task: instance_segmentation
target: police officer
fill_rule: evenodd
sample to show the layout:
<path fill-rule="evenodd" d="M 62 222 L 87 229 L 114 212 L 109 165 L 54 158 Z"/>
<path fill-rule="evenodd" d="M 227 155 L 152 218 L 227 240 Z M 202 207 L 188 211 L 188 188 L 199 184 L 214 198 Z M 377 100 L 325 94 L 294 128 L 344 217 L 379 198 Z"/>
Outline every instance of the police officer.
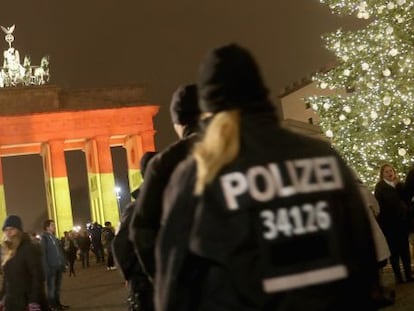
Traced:
<path fill-rule="evenodd" d="M 325 142 L 294 133 L 281 127 L 256 63 L 250 53 L 240 46 L 232 44 L 210 51 L 201 65 L 199 75 L 199 98 L 202 111 L 214 115 L 201 142 L 195 146 L 192 157 L 181 163 L 174 173 L 164 194 L 164 209 L 163 222 L 157 246 L 156 304 L 159 311 L 174 310 L 349 310 L 356 307 L 366 310 L 374 310 L 371 294 L 378 283 L 374 245 L 364 205 L 352 174 L 344 162 L 331 146 Z"/>
<path fill-rule="evenodd" d="M 179 86 L 172 96 L 170 106 L 170 111 L 171 119 L 179 140 L 173 143 L 156 155 L 149 164 L 144 177 L 145 181 L 140 189 L 140 193 L 136 202 L 136 206 L 131 219 L 130 230 L 130 238 L 147 274 L 153 279 L 155 274 L 155 242 L 159 230 L 162 211 L 162 196 L 171 175 L 175 168 L 189 153 L 194 142 L 197 140 L 199 128 L 198 124 L 200 113 L 198 103 L 197 86 L 194 84 Z"/>
<path fill-rule="evenodd" d="M 121 218 L 119 229 L 114 238 L 112 244 L 112 248 L 115 262 L 122 274 L 127 284 L 129 292 L 128 301 L 128 310 L 133 311 L 150 311 L 154 310 L 153 303 L 153 286 L 147 275 L 144 271 L 138 257 L 135 253 L 133 244 L 129 239 L 129 228 L 132 215 L 135 205 L 135 200 L 126 206 Z M 148 163 L 156 154 L 156 152 L 145 152 L 140 161 L 141 174 L 144 175 Z M 131 196 L 136 200 L 139 195 L 140 187 L 131 193 Z"/>

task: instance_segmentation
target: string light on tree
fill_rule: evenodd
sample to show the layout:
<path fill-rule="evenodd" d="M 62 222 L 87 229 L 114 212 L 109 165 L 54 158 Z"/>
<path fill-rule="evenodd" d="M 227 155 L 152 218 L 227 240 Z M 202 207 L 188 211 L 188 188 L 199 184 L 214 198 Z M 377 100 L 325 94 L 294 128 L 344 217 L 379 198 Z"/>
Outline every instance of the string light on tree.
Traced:
<path fill-rule="evenodd" d="M 320 125 L 324 133 L 331 138 L 332 143 L 352 167 L 356 169 L 363 180 L 371 186 L 377 182 L 379 166 L 385 162 L 393 164 L 400 173 L 406 173 L 414 158 L 414 124 L 411 119 L 414 114 L 414 56 L 413 49 L 414 27 L 414 1 L 398 0 L 385 1 L 351 0 L 320 0 L 320 2 L 328 6 L 334 14 L 351 15 L 367 21 L 366 27 L 353 32 L 340 29 L 332 33 L 323 36 L 327 49 L 337 56 L 338 65 L 330 71 L 318 74 L 314 78 L 319 87 L 333 89 L 333 95 L 313 96 L 306 99 L 320 117 Z"/>

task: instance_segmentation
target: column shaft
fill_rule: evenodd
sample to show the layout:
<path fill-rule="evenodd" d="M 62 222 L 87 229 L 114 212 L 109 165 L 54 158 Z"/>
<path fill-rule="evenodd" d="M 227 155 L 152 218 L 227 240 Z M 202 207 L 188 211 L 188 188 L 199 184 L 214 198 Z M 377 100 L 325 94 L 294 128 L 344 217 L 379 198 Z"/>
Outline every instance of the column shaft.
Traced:
<path fill-rule="evenodd" d="M 44 168 L 48 207 L 48 211 L 49 217 L 55 221 L 57 233 L 58 236 L 62 235 L 64 231 L 72 230 L 73 226 L 73 219 L 69 185 L 64 152 L 64 145 L 62 141 L 49 141 L 48 144 L 43 144 L 41 154 L 44 160 Z"/>
<path fill-rule="evenodd" d="M 115 180 L 113 172 L 112 159 L 109 141 L 109 137 L 99 136 L 92 140 L 88 141 L 85 147 L 88 171 L 88 176 L 90 192 L 92 213 L 93 221 L 103 224 L 106 221 L 111 221 L 114 226 L 119 222 L 119 207 L 115 192 Z"/>
<path fill-rule="evenodd" d="M 141 184 L 143 179 L 140 169 L 140 160 L 143 154 L 142 141 L 141 137 L 137 135 L 131 135 L 126 138 L 124 146 L 126 150 L 128 169 L 128 175 L 129 183 L 130 187 L 129 192 L 131 192 L 138 188 Z"/>

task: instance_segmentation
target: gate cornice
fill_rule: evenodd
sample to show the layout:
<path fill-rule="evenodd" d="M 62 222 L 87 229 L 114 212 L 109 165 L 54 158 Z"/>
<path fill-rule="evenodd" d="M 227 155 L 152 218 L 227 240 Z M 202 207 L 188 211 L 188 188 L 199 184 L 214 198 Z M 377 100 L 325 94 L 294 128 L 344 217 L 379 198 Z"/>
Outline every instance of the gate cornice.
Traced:
<path fill-rule="evenodd" d="M 11 154 L 19 154 L 18 150 L 21 149 L 21 154 L 28 154 L 32 148 L 36 154 L 40 144 L 52 140 L 60 140 L 66 143 L 68 149 L 76 149 L 77 143 L 99 136 L 106 136 L 110 138 L 112 146 L 118 144 L 125 137 L 132 134 L 155 133 L 152 120 L 159 110 L 159 106 L 145 103 L 145 89 L 141 86 L 132 85 L 118 87 L 72 90 L 66 90 L 53 86 L 29 87 L 20 87 L 0 90 L 0 155 L 7 154 L 6 150 L 15 149 Z"/>

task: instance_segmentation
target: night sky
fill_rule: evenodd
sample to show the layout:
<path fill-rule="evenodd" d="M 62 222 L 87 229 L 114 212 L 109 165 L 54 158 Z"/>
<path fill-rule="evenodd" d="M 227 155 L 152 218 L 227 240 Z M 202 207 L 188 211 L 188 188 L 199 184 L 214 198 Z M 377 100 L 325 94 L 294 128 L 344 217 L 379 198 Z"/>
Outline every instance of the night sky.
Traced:
<path fill-rule="evenodd" d="M 183 0 L 171 1 L 149 0 L 144 1 L 134 0 L 11 0 L 0 3 L 0 25 L 7 26 L 16 25 L 14 47 L 19 50 L 21 58 L 25 55 L 31 55 L 32 65 L 37 65 L 43 55 L 50 55 L 51 84 L 66 88 L 80 88 L 114 86 L 128 84 L 142 84 L 147 86 L 147 103 L 161 105 L 160 113 L 155 120 L 157 149 L 163 148 L 176 138 L 169 117 L 168 106 L 172 92 L 181 84 L 195 82 L 199 63 L 209 49 L 232 42 L 241 44 L 252 51 L 258 62 L 273 99 L 286 87 L 327 65 L 335 56 L 324 48 L 321 35 L 339 28 L 354 29 L 362 25 L 357 19 L 332 15 L 327 8 L 316 0 L 262 0 L 254 2 L 245 0 L 211 0 L 205 1 Z M 19 213 L 30 206 L 36 209 L 45 204 L 43 182 L 36 155 L 4 159 L 3 164 L 6 188 L 6 202 L 9 209 Z M 68 161 L 75 167 L 82 167 L 82 159 L 77 155 L 70 154 Z M 28 217 L 28 227 L 35 227 L 38 220 Z M 1 32 L 0 45 L 4 51 L 8 47 Z M 115 157 L 123 157 L 122 152 L 115 151 Z M 73 183 L 83 179 L 80 172 Z M 78 216 L 82 222 L 86 216 Z M 28 181 L 27 174 L 34 177 Z"/>

